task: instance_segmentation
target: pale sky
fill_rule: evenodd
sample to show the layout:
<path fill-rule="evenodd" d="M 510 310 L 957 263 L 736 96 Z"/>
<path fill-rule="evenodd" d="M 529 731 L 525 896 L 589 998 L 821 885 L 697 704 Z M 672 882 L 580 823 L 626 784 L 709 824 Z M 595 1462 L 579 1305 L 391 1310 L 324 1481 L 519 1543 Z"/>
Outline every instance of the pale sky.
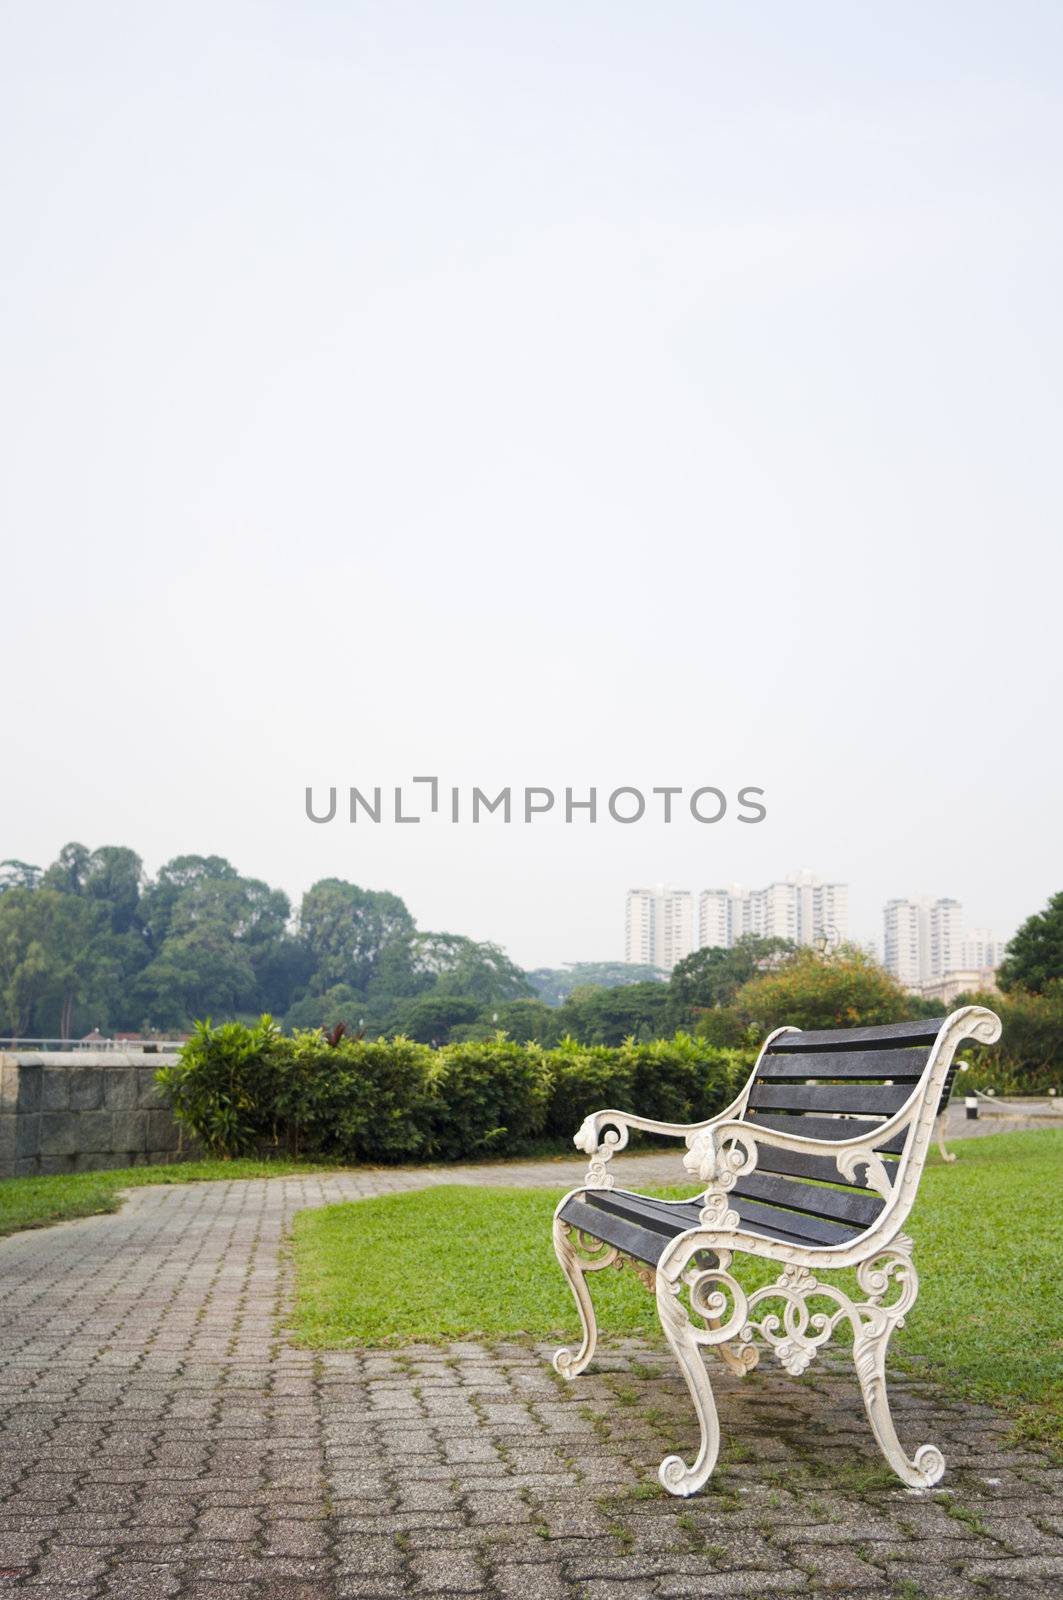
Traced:
<path fill-rule="evenodd" d="M 133 845 L 152 869 L 177 852 L 217 852 L 293 894 L 326 874 L 401 893 L 421 926 L 498 940 L 524 965 L 621 957 L 625 889 L 661 878 L 695 890 L 739 879 L 757 886 L 805 865 L 850 884 L 853 934 L 880 938 L 882 902 L 894 894 L 955 895 L 971 923 L 1007 933 L 1063 885 L 1060 597 L 1062 8 L 1043 4 L 581 4 L 53 3 L 0 6 L 3 648 L 0 854 L 46 863 L 66 839 Z M 761 825 L 312 826 L 303 815 L 304 786 L 391 784 L 435 772 L 447 786 L 763 786 L 769 815 Z"/>

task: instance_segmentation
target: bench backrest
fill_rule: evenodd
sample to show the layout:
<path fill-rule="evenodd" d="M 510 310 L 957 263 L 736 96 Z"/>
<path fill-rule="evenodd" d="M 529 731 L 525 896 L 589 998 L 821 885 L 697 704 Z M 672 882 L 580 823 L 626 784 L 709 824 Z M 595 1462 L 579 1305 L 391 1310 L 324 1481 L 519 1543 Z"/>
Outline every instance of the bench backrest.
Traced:
<path fill-rule="evenodd" d="M 782 1150 L 761 1144 L 755 1171 L 736 1179 L 734 1197 L 802 1213 L 804 1233 L 826 1244 L 839 1238 L 838 1224 L 860 1231 L 878 1220 L 888 1202 L 881 1188 L 891 1189 L 903 1169 L 909 1205 L 922 1167 L 934 1118 L 948 1100 L 956 1067 L 955 1052 L 960 1039 L 973 1036 L 989 1042 L 999 1034 L 999 1022 L 991 1012 L 973 1006 L 947 1016 L 881 1026 L 817 1031 L 785 1030 L 769 1038 L 747 1089 L 741 1119 L 809 1138 L 836 1143 L 866 1134 L 879 1159 L 873 1171 L 866 1162 L 841 1173 L 834 1154 Z M 902 1129 L 878 1142 L 873 1133 L 904 1107 L 919 1087 L 912 1119 Z"/>

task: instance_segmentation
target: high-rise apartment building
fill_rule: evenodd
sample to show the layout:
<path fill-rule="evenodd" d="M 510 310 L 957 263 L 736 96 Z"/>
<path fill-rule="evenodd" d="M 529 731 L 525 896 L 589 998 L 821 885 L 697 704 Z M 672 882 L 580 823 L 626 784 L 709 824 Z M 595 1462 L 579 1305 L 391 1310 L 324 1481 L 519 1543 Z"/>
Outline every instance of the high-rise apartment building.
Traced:
<path fill-rule="evenodd" d="M 918 987 L 930 978 L 930 902 L 926 899 L 909 900 L 899 898 L 888 901 L 884 909 L 884 966 L 906 988 Z"/>
<path fill-rule="evenodd" d="M 811 944 L 824 937 L 832 947 L 849 939 L 848 885 L 824 883 L 807 870 L 757 890 L 748 890 L 737 884 L 725 889 L 706 889 L 699 896 L 699 947 L 731 947 L 745 934 L 789 939 L 797 944 Z"/>
<path fill-rule="evenodd" d="M 987 972 L 997 967 L 1003 958 L 1004 943 L 986 929 L 963 930 L 962 905 L 952 898 L 913 898 L 889 900 L 884 909 L 884 966 L 907 989 L 920 989 L 930 985 L 939 988 L 948 975 L 964 972 Z"/>
<path fill-rule="evenodd" d="M 996 968 L 1003 962 L 1007 943 L 985 928 L 967 929 L 964 938 L 963 947 L 964 951 L 963 964 L 965 968 L 981 969 Z"/>
<path fill-rule="evenodd" d="M 698 948 L 716 947 L 731 948 L 743 930 L 741 924 L 741 912 L 743 904 L 743 890 L 736 884 L 727 889 L 703 890 L 699 897 Z"/>
<path fill-rule="evenodd" d="M 659 884 L 651 888 L 630 890 L 627 895 L 625 937 L 625 961 L 631 964 L 647 964 L 669 971 L 694 949 L 693 898 L 690 892 Z"/>
<path fill-rule="evenodd" d="M 656 965 L 657 918 L 658 898 L 653 889 L 633 889 L 628 891 L 626 899 L 625 946 L 625 961 L 629 964 Z"/>
<path fill-rule="evenodd" d="M 930 948 L 931 978 L 939 978 L 962 967 L 964 963 L 964 932 L 962 924 L 962 905 L 951 897 L 935 901 L 930 908 Z"/>

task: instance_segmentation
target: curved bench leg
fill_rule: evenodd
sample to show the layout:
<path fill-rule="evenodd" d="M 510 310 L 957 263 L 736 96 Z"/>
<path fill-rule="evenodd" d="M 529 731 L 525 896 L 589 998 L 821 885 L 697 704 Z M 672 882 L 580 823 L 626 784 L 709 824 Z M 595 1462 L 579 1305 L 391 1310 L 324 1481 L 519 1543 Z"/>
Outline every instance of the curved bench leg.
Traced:
<path fill-rule="evenodd" d="M 670 1494 L 684 1497 L 696 1493 L 705 1483 L 714 1469 L 719 1451 L 720 1431 L 714 1398 L 700 1343 L 677 1291 L 678 1287 L 658 1271 L 656 1295 L 661 1325 L 686 1381 L 699 1421 L 701 1436 L 698 1454 L 689 1468 L 678 1455 L 666 1456 L 659 1469 L 659 1480 Z"/>
<path fill-rule="evenodd" d="M 951 1164 L 957 1160 L 956 1154 L 948 1151 L 945 1144 L 945 1126 L 946 1112 L 941 1112 L 938 1117 L 935 1126 L 935 1133 L 937 1146 L 943 1161 Z"/>
<path fill-rule="evenodd" d="M 903 1482 L 912 1488 L 929 1488 L 938 1482 L 944 1474 L 945 1462 L 941 1452 L 935 1445 L 923 1444 L 910 1459 L 901 1445 L 892 1420 L 886 1388 L 885 1361 L 889 1338 L 898 1320 L 884 1316 L 877 1327 L 873 1323 L 854 1341 L 854 1362 L 866 1411 L 874 1434 L 884 1457 Z"/>
<path fill-rule="evenodd" d="M 586 1283 L 585 1272 L 610 1266 L 618 1257 L 616 1248 L 601 1246 L 598 1254 L 592 1257 L 581 1256 L 573 1244 L 571 1226 L 555 1215 L 553 1227 L 553 1242 L 558 1261 L 571 1287 L 581 1322 L 582 1340 L 577 1352 L 563 1346 L 554 1353 L 553 1366 L 560 1375 L 570 1380 L 579 1375 L 593 1358 L 597 1343 L 597 1324 L 593 1303 Z"/>

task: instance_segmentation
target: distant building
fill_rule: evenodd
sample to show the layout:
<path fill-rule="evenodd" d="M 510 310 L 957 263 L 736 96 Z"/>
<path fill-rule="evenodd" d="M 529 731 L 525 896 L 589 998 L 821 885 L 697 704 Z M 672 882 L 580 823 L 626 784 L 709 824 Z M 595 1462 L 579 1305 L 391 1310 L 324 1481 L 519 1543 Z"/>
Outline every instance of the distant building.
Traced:
<path fill-rule="evenodd" d="M 905 989 L 919 989 L 930 975 L 930 902 L 925 899 L 892 899 L 884 907 L 884 966 Z"/>
<path fill-rule="evenodd" d="M 892 899 L 884 907 L 884 965 L 904 988 L 945 1000 L 973 988 L 995 987 L 994 973 L 1003 958 L 1004 942 L 985 929 L 963 930 L 962 906 L 956 899 L 919 897 L 912 899 Z M 938 990 L 950 989 L 949 996 Z"/>
<path fill-rule="evenodd" d="M 699 897 L 698 930 L 698 948 L 716 947 L 731 948 L 743 931 L 743 914 L 749 900 L 739 884 L 727 889 L 703 890 Z"/>
<path fill-rule="evenodd" d="M 705 889 L 699 895 L 698 947 L 732 947 L 742 936 L 777 937 L 808 946 L 823 938 L 832 947 L 849 940 L 848 885 L 823 882 L 807 869 L 754 891 L 735 884 L 725 889 Z"/>
<path fill-rule="evenodd" d="M 959 969 L 921 985 L 920 993 L 926 998 L 940 1001 L 943 1006 L 951 1005 L 959 995 L 974 993 L 998 993 L 995 967 Z"/>
<path fill-rule="evenodd" d="M 632 889 L 627 893 L 625 932 L 625 961 L 630 964 L 649 965 L 668 971 L 694 950 L 693 898 L 690 892 L 659 884 L 650 888 Z"/>
<path fill-rule="evenodd" d="M 938 900 L 930 907 L 930 967 L 929 978 L 937 979 L 962 968 L 964 964 L 964 937 L 962 921 L 962 907 L 958 901 L 947 898 Z"/>
<path fill-rule="evenodd" d="M 986 928 L 967 930 L 963 943 L 963 967 L 971 969 L 998 968 L 1005 958 L 1006 941 L 1000 939 Z"/>

